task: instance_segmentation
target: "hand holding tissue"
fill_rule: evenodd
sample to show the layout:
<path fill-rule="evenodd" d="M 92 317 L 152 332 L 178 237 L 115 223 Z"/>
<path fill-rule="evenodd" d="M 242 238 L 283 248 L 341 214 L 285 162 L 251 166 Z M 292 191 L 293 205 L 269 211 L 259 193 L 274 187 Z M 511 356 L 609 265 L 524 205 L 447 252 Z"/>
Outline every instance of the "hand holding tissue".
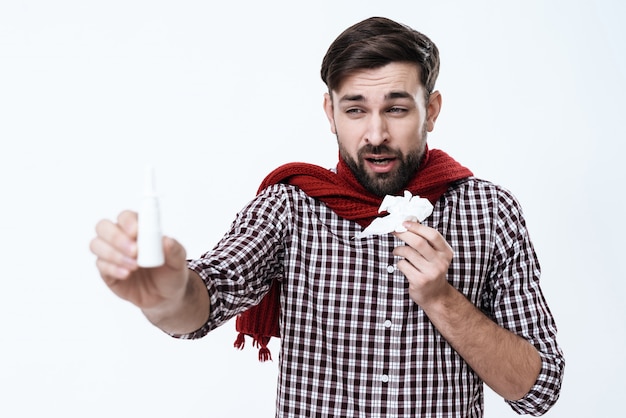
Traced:
<path fill-rule="evenodd" d="M 362 231 L 356 235 L 356 238 L 363 238 L 370 235 L 383 234 L 393 232 L 405 232 L 406 230 L 402 224 L 405 221 L 416 221 L 421 222 L 429 216 L 430 216 L 433 210 L 433 206 L 428 199 L 417 196 L 413 196 L 409 191 L 405 191 L 403 196 L 398 196 L 386 195 L 379 208 L 379 212 L 387 211 L 388 215 L 376 219 L 367 227 Z"/>

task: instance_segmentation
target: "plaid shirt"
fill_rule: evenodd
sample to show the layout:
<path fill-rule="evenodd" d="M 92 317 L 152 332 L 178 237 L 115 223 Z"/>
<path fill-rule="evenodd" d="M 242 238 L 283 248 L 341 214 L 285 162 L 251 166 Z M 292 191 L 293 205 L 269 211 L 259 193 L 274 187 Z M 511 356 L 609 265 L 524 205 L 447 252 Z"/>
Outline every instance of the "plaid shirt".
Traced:
<path fill-rule="evenodd" d="M 362 229 L 357 223 L 339 217 L 325 205 L 292 186 L 281 184 L 269 187 L 239 213 L 231 228 L 214 249 L 188 265 L 205 280 L 211 299 L 211 317 L 203 328 L 182 338 L 198 338 L 258 302 L 268 290 L 273 277 L 281 280 L 281 344 L 277 401 L 277 417 L 481 417 L 483 413 L 483 382 L 438 332 L 421 309 L 409 297 L 407 280 L 395 266 L 398 258 L 392 255 L 393 247 L 405 244 L 391 234 L 355 239 L 355 234 Z M 564 363 L 561 351 L 556 341 L 556 327 L 539 285 L 540 270 L 518 202 L 505 190 L 483 180 L 468 178 L 449 189 L 436 204 L 433 214 L 423 223 L 438 230 L 455 251 L 448 273 L 448 281 L 498 324 L 530 341 L 539 350 L 542 360 L 542 369 L 536 384 L 523 399 L 508 403 L 519 413 L 542 414 L 558 399 Z"/>

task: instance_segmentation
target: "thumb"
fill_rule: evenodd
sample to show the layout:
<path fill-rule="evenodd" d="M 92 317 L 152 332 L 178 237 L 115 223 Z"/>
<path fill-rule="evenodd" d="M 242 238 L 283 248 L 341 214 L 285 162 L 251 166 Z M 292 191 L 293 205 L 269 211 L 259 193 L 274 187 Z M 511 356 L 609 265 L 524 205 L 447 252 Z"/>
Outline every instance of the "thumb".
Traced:
<path fill-rule="evenodd" d="M 184 247 L 176 240 L 170 237 L 165 236 L 163 239 L 163 249 L 166 263 L 170 268 L 177 269 L 181 268 L 181 266 L 186 266 L 186 251 Z"/>

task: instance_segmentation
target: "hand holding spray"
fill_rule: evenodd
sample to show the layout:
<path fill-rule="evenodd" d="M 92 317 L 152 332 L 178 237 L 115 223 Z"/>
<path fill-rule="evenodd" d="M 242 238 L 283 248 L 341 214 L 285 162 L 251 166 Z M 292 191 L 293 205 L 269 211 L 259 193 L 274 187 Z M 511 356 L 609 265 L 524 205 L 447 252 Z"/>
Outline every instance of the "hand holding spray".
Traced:
<path fill-rule="evenodd" d="M 138 216 L 138 235 L 137 239 L 138 253 L 138 257 L 137 262 L 140 267 L 157 267 L 164 264 L 164 259 L 162 239 L 162 234 L 160 222 L 160 212 L 159 201 L 156 192 L 154 170 L 151 166 L 145 168 L 144 181 L 144 186 L 142 204 Z"/>

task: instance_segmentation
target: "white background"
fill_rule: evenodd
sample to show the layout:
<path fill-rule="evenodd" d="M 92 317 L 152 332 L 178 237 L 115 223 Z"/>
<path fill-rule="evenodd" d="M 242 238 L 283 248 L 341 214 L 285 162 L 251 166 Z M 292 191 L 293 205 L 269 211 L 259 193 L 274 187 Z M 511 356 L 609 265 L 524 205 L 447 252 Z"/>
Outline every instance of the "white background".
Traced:
<path fill-rule="evenodd" d="M 181 241 L 193 258 L 212 246 L 227 228 L 237 210 L 253 196 L 262 177 L 279 164 L 301 160 L 331 167 L 338 154 L 321 107 L 324 86 L 319 78 L 319 65 L 328 45 L 345 28 L 368 16 L 380 15 L 396 19 L 428 34 L 441 49 L 442 67 L 438 87 L 444 98 L 443 110 L 429 146 L 444 149 L 480 176 L 510 188 L 522 203 L 543 270 L 543 288 L 557 321 L 567 364 L 561 398 L 547 417 L 611 417 L 620 415 L 624 391 L 626 319 L 624 249 L 625 215 L 623 153 L 626 81 L 625 8 L 621 1 L 358 1 L 265 2 L 149 1 L 5 1 L 0 4 L 0 417 L 273 416 L 276 363 L 257 363 L 255 350 L 235 351 L 233 321 L 201 341 L 180 341 L 169 338 L 148 323 L 136 308 L 116 298 L 101 282 L 88 247 L 98 219 L 115 217 L 120 210 L 139 206 L 143 165 L 155 164 L 165 232 Z M 516 416 L 506 405 L 488 390 L 486 417 Z"/>

